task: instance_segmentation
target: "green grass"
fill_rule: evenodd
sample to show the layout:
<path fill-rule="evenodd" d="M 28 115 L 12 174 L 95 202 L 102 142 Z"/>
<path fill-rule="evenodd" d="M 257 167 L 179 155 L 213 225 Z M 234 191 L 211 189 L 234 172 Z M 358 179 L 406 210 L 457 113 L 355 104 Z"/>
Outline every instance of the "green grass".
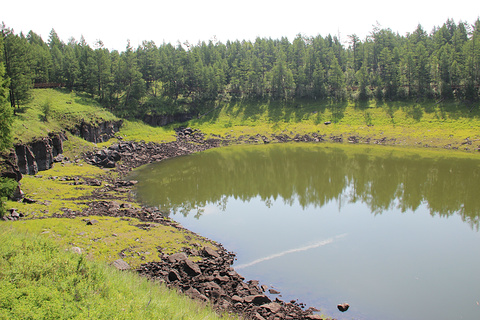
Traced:
<path fill-rule="evenodd" d="M 82 177 L 93 178 L 108 174 L 108 170 L 101 169 L 87 164 L 83 162 L 77 163 L 67 163 L 65 164 L 55 163 L 52 169 L 40 172 L 35 175 L 25 175 L 20 182 L 22 190 L 27 198 L 32 198 L 38 202 L 30 203 L 7 201 L 7 207 L 16 209 L 28 218 L 35 218 L 48 217 L 54 214 L 62 214 L 64 209 L 70 209 L 76 211 L 80 211 L 87 206 L 82 200 L 78 200 L 79 197 L 91 195 L 93 191 L 102 188 L 84 184 L 76 185 L 73 179 L 77 178 L 78 181 L 83 182 Z"/>
<path fill-rule="evenodd" d="M 13 124 L 13 130 L 15 143 L 22 142 L 29 142 L 39 137 L 44 137 L 50 132 L 57 132 L 66 129 L 71 129 L 83 121 L 89 124 L 93 124 L 118 119 L 112 113 L 104 109 L 94 100 L 82 94 L 56 89 L 37 89 L 32 91 L 33 96 L 31 101 L 24 106 L 18 111 Z"/>
<path fill-rule="evenodd" d="M 175 133 L 173 129 L 174 125 L 172 126 L 160 127 L 153 127 L 146 124 L 140 121 L 131 121 L 125 120 L 118 134 L 123 137 L 125 140 L 129 140 L 151 142 L 158 142 L 156 143 L 175 141 Z M 116 141 L 115 137 L 109 142 L 107 144 L 111 143 L 112 141 Z"/>
<path fill-rule="evenodd" d="M 180 231 L 173 227 L 155 223 L 145 223 L 133 218 L 101 217 L 92 216 L 77 218 L 55 218 L 32 220 L 26 220 L 19 222 L 14 222 L 15 228 L 18 232 L 39 235 L 54 240 L 63 247 L 79 247 L 89 259 L 110 264 L 120 258 L 127 262 L 132 268 L 136 268 L 143 263 L 160 260 L 158 248 L 162 248 L 163 253 L 170 254 L 181 252 L 183 248 L 199 249 L 208 246 L 213 247 L 211 243 L 202 237 L 186 231 Z M 94 219 L 99 222 L 88 226 L 84 219 Z M 192 260 L 196 260 L 200 257 L 193 257 Z M 148 228 L 139 228 L 143 225 Z"/>
<path fill-rule="evenodd" d="M 162 285 L 155 284 L 130 272 L 120 272 L 109 266 L 86 259 L 85 255 L 77 254 L 63 249 L 51 240 L 44 237 L 34 236 L 19 230 L 11 223 L 1 223 L 0 228 L 0 297 L 0 319 L 220 319 L 218 315 L 209 308 L 173 291 L 167 289 Z"/>
<path fill-rule="evenodd" d="M 412 146 L 424 146 L 443 147 L 450 144 L 459 147 L 466 137 L 472 140 L 480 139 L 480 103 L 473 107 L 457 102 L 445 102 L 437 104 L 433 102 L 426 102 L 421 104 L 414 102 L 399 102 L 379 103 L 372 101 L 366 103 L 321 101 L 259 102 L 241 101 L 243 102 L 219 103 L 216 108 L 199 119 L 192 120 L 185 124 L 199 129 L 208 134 L 217 134 L 237 138 L 242 135 L 251 135 L 262 134 L 266 135 L 284 133 L 291 135 L 317 132 L 329 136 L 333 135 L 356 136 L 374 139 L 380 139 L 384 137 L 395 139 L 397 144 Z M 332 124 L 324 125 L 329 120 Z"/>

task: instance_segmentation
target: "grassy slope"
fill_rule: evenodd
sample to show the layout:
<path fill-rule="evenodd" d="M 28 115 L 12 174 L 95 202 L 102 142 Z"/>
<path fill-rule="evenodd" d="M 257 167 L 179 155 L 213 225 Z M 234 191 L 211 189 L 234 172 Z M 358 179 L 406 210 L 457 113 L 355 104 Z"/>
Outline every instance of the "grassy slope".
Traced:
<path fill-rule="evenodd" d="M 220 319 L 212 310 L 172 291 L 141 278 L 132 273 L 119 272 L 112 267 L 86 260 L 85 256 L 62 250 L 51 240 L 44 237 L 28 235 L 17 229 L 18 223 L 1 223 L 0 228 L 0 297 L 0 319 Z"/>
<path fill-rule="evenodd" d="M 361 105 L 357 103 L 349 102 L 336 103 L 328 102 L 297 101 L 288 103 L 273 102 L 269 103 L 247 102 L 239 103 L 225 103 L 202 118 L 190 121 L 189 125 L 211 134 L 230 135 L 234 137 L 247 134 L 251 135 L 258 134 L 285 133 L 289 134 L 317 132 L 328 135 L 342 135 L 346 137 L 354 135 L 371 139 L 392 138 L 396 139 L 396 144 L 411 146 L 424 146 L 443 147 L 450 145 L 460 147 L 467 137 L 471 140 L 480 139 L 480 105 L 476 106 L 473 111 L 469 113 L 470 107 L 454 102 L 448 102 L 437 104 L 430 102 L 420 104 L 405 102 L 397 102 L 378 104 L 371 102 Z M 332 121 L 330 125 L 324 125 L 328 121 Z"/>

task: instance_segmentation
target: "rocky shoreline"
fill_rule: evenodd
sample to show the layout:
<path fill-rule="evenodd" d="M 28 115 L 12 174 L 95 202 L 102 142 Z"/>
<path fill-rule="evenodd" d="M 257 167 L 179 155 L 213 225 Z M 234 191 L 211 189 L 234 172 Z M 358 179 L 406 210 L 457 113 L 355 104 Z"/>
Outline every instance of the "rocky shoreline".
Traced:
<path fill-rule="evenodd" d="M 206 248 L 200 248 L 170 255 L 159 252 L 160 261 L 143 264 L 136 270 L 142 275 L 161 282 L 184 293 L 194 299 L 209 303 L 220 312 L 235 313 L 249 319 L 326 319 L 315 313 L 318 309 L 308 308 L 302 303 L 293 300 L 288 302 L 276 298 L 272 300 L 267 294 L 268 287 L 259 285 L 258 281 L 252 280 L 247 281 L 232 268 L 235 255 L 229 252 L 220 244 L 213 242 L 217 250 Z M 124 177 L 133 169 L 142 165 L 226 145 L 244 143 L 268 143 L 275 139 L 279 142 L 296 141 L 325 141 L 322 137 L 314 135 L 291 138 L 287 136 L 272 137 L 258 136 L 233 141 L 228 138 L 216 137 L 208 140 L 200 131 L 189 128 L 178 128 L 176 132 L 176 141 L 163 144 L 126 141 L 121 140 L 110 147 L 85 154 L 84 158 L 86 162 L 99 167 L 112 168 Z M 112 199 L 112 194 L 122 194 L 131 198 L 131 190 L 136 181 L 108 181 L 105 187 L 97 191 L 91 196 L 93 201 L 88 201 L 88 208 L 82 212 L 67 212 L 58 216 L 103 215 L 137 218 L 146 223 L 151 222 L 169 225 L 187 232 L 190 232 L 171 219 L 165 217 L 160 211 L 150 207 L 134 208 L 118 199 Z M 201 261 L 194 262 L 189 257 L 202 257 Z M 270 296 L 278 292 L 270 290 Z M 93 180 L 86 183 L 100 183 Z M 136 201 L 130 198 L 129 201 Z"/>

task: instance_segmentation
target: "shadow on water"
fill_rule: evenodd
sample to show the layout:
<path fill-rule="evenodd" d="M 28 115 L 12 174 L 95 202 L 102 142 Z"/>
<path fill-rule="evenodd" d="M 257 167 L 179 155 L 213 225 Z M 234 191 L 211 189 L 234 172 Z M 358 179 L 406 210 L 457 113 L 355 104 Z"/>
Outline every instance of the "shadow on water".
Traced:
<path fill-rule="evenodd" d="M 269 200 L 281 198 L 288 204 L 297 200 L 302 207 L 321 207 L 333 200 L 341 199 L 340 203 L 365 203 L 375 216 L 394 207 L 403 212 L 414 210 L 426 203 L 431 215 L 446 216 L 457 214 L 475 230 L 479 230 L 480 200 L 478 196 L 480 172 L 479 162 L 473 159 L 451 158 L 428 158 L 396 152 L 379 156 L 372 153 L 366 148 L 361 152 L 352 153 L 338 148 L 331 148 L 318 145 L 283 145 L 236 147 L 213 150 L 203 153 L 168 161 L 141 169 L 135 173 L 140 181 L 137 191 L 141 201 L 164 209 L 173 213 L 182 211 L 185 215 L 193 209 L 204 207 L 208 203 L 216 203 L 219 208 L 225 208 L 227 199 L 231 197 L 245 201 L 258 197 L 268 205 Z M 201 217 L 201 210 L 196 214 Z"/>

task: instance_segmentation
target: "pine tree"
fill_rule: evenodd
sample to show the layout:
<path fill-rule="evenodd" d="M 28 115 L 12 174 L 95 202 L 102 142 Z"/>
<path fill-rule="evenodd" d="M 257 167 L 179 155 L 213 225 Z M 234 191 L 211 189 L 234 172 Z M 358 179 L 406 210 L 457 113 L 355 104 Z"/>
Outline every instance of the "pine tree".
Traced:
<path fill-rule="evenodd" d="M 0 59 L 0 152 L 7 148 L 11 146 L 11 133 L 12 115 L 11 108 L 8 103 L 7 99 L 9 82 L 5 70 L 4 64 Z M 3 51 L 3 39 L 4 38 L 0 37 L 0 52 Z"/>

